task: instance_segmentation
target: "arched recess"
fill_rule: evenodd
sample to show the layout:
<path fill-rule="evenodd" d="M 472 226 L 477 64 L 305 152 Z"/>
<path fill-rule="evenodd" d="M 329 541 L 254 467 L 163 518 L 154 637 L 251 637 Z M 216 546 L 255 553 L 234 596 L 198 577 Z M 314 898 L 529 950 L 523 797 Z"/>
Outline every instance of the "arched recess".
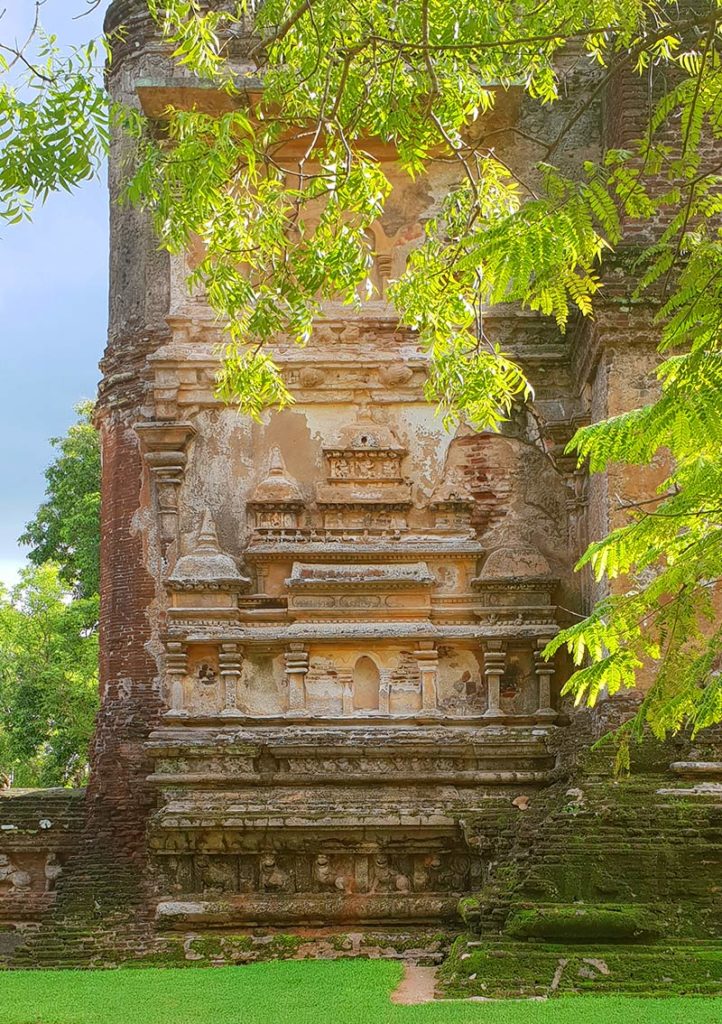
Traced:
<path fill-rule="evenodd" d="M 354 710 L 379 710 L 380 673 L 375 663 L 370 657 L 364 655 L 357 660 L 353 672 L 353 704 Z"/>

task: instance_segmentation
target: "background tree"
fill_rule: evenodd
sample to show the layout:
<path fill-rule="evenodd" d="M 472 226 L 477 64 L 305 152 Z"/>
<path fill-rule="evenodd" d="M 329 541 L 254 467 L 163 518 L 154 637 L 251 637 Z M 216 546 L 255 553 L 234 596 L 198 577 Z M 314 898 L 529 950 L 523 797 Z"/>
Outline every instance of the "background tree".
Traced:
<path fill-rule="evenodd" d="M 58 454 L 46 471 L 46 498 L 20 542 L 33 544 L 29 557 L 31 565 L 21 572 L 20 582 L 9 591 L 0 587 L 0 775 L 10 777 L 15 786 L 83 784 L 88 772 L 88 749 L 98 703 L 98 569 L 100 458 L 97 432 L 91 423 L 92 403 L 84 403 L 78 407 L 79 418 L 63 437 L 52 439 Z"/>
<path fill-rule="evenodd" d="M 15 786 L 80 785 L 85 781 L 88 769 L 88 747 L 98 702 L 98 638 L 94 626 L 98 612 L 98 596 L 70 601 L 53 562 L 22 571 L 20 582 L 9 592 L 0 589 L 0 773 L 9 777 Z"/>
<path fill-rule="evenodd" d="M 50 439 L 58 454 L 45 471 L 46 498 L 20 538 L 20 544 L 31 545 L 28 557 L 32 564 L 38 566 L 50 561 L 57 565 L 60 581 L 72 590 L 76 597 L 93 597 L 99 590 L 100 451 L 98 434 L 92 423 L 93 403 L 85 402 L 77 407 L 79 420 L 70 427 L 64 437 Z"/>

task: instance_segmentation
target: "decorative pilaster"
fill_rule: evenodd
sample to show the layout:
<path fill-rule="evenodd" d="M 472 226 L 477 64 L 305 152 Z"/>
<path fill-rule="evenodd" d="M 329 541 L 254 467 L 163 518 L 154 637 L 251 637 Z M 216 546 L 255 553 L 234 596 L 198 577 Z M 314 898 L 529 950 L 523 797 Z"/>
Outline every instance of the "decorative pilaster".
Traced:
<path fill-rule="evenodd" d="M 392 264 L 392 259 L 391 254 L 377 254 L 376 259 L 376 265 L 378 276 L 379 297 L 383 299 L 386 297 L 386 293 L 389 280 L 391 276 Z"/>
<path fill-rule="evenodd" d="M 542 656 L 542 652 L 548 642 L 549 638 L 542 638 L 536 641 L 536 648 L 534 653 L 535 669 L 538 680 L 538 708 L 535 713 L 535 720 L 542 722 L 550 722 L 556 720 L 558 714 L 551 705 L 551 684 L 555 669 L 553 662 L 545 660 Z"/>
<path fill-rule="evenodd" d="M 419 643 L 415 655 L 419 669 L 421 685 L 422 709 L 427 710 L 436 709 L 438 705 L 437 685 L 438 665 L 439 656 L 433 641 L 424 641 Z"/>
<path fill-rule="evenodd" d="M 169 709 L 167 715 L 174 717 L 187 717 L 189 713 L 185 706 L 184 680 L 187 674 L 187 648 L 185 644 L 179 641 L 166 641 L 166 674 Z"/>
<path fill-rule="evenodd" d="M 389 669 L 380 669 L 379 698 L 379 712 L 388 715 L 390 712 L 390 699 L 392 671 Z"/>
<path fill-rule="evenodd" d="M 485 642 L 484 657 L 484 672 L 487 682 L 488 705 L 483 717 L 489 719 L 498 719 L 503 717 L 500 705 L 500 682 L 506 668 L 506 653 L 504 641 L 498 640 L 490 640 Z"/>
<path fill-rule="evenodd" d="M 243 713 L 238 707 L 238 684 L 240 676 L 242 661 L 242 647 L 236 643 L 229 642 L 221 644 L 219 656 L 220 673 L 223 685 L 223 698 L 224 706 L 220 714 L 224 717 L 241 717 Z"/>
<path fill-rule="evenodd" d="M 338 681 L 341 687 L 342 703 L 342 714 L 345 716 L 350 716 L 354 713 L 353 690 L 353 673 L 349 670 L 338 670 Z"/>
<path fill-rule="evenodd" d="M 150 470 L 153 498 L 158 518 L 162 554 L 165 559 L 169 547 L 174 544 L 178 551 L 179 543 L 178 512 L 179 494 L 187 462 L 186 446 L 195 433 L 195 428 L 189 423 L 167 422 L 147 422 L 136 424 L 135 429 L 139 436 L 144 450 L 144 459 Z"/>
<path fill-rule="evenodd" d="M 291 643 L 284 655 L 287 686 L 288 690 L 289 710 L 296 711 L 305 709 L 306 705 L 305 678 L 309 667 L 309 657 L 308 652 L 304 645 L 299 643 Z"/>

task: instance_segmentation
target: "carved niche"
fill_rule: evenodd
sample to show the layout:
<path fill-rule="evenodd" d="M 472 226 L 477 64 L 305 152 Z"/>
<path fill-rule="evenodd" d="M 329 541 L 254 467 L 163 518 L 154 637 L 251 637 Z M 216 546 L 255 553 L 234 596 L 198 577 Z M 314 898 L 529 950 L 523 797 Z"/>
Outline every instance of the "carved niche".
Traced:
<path fill-rule="evenodd" d="M 376 422 L 366 407 L 362 407 L 355 421 L 341 431 L 332 445 L 324 448 L 327 480 L 316 489 L 319 507 L 326 512 L 326 526 L 332 528 L 343 525 L 352 527 L 367 525 L 362 513 L 363 509 L 403 511 L 411 505 L 411 485 L 402 475 L 402 464 L 407 452 L 388 426 Z M 390 517 L 384 525 L 395 525 L 401 528 L 405 523 L 403 517 L 393 524 Z"/>
<path fill-rule="evenodd" d="M 274 533 L 296 530 L 301 525 L 300 519 L 304 506 L 304 500 L 299 486 L 295 479 L 289 475 L 279 448 L 275 447 L 271 449 L 267 474 L 256 487 L 248 504 L 248 508 L 254 518 L 254 527 L 256 531 Z"/>

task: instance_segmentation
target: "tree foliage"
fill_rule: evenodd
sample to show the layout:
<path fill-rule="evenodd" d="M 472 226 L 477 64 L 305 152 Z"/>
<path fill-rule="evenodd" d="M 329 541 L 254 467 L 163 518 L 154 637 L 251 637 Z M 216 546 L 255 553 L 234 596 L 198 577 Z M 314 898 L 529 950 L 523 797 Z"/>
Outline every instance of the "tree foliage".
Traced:
<path fill-rule="evenodd" d="M 63 437 L 52 440 L 58 454 L 46 471 L 46 497 L 20 541 L 32 545 L 29 566 L 21 572 L 20 582 L 9 591 L 0 588 L 0 774 L 11 778 L 15 786 L 83 784 L 88 771 L 88 749 L 98 702 L 98 568 L 100 464 L 98 436 L 91 420 L 93 405 L 87 402 L 77 407 L 79 417 Z"/>
<path fill-rule="evenodd" d="M 253 417 L 292 400 L 267 343 L 280 335 L 304 344 L 326 299 L 359 304 L 373 292 L 371 224 L 383 214 L 391 187 L 385 168 L 367 144 L 372 137 L 395 149 L 402 172 L 413 180 L 438 163 L 457 168 L 457 180 L 388 294 L 402 324 L 414 329 L 429 356 L 428 396 L 450 422 L 464 417 L 480 428 L 499 429 L 518 403 L 533 402 L 533 383 L 487 332 L 486 310 L 514 302 L 554 318 L 563 331 L 571 315 L 593 316 L 606 252 L 623 243 L 628 226 L 663 225 L 656 242 L 638 252 L 639 293 L 657 303 L 661 358 L 659 399 L 654 405 L 580 431 L 571 447 L 596 473 L 617 462 L 644 464 L 668 459 L 669 473 L 656 501 L 630 510 L 628 524 L 592 546 L 582 561 L 617 585 L 590 617 L 559 636 L 549 652 L 566 642 L 580 667 L 567 686 L 581 700 L 631 685 L 643 664 L 658 663 L 657 680 L 630 731 L 647 721 L 658 734 L 690 722 L 696 728 L 720 718 L 720 634 L 709 620 L 719 567 L 720 447 L 720 163 L 722 72 L 719 0 L 679 4 L 664 0 L 525 0 L 512 4 L 460 4 L 445 0 L 267 0 L 209 4 L 195 0 L 147 0 L 178 62 L 238 99 L 231 111 L 215 118 L 197 111 L 169 111 L 161 136 L 135 112 L 125 112 L 123 125 L 137 139 L 137 164 L 127 195 L 152 213 L 162 246 L 181 254 L 198 237 L 204 249 L 189 284 L 203 289 L 228 331 L 217 391 Z M 651 87 L 647 128 L 628 150 L 610 150 L 573 168 L 564 150 L 570 134 L 618 73 L 644 75 Z M 514 124 L 491 129 L 484 117 L 513 86 L 542 109 L 540 136 Z M 533 171 L 504 158 L 501 133 L 515 133 L 536 155 Z M 228 56 L 239 37 L 246 40 L 248 72 L 238 73 Z M 566 100 L 567 79 L 583 71 L 587 89 Z M 25 195 L 22 175 L 9 180 L 9 197 Z M 31 180 L 27 195 L 42 194 L 41 177 Z"/>
<path fill-rule="evenodd" d="M 100 455 L 98 434 L 92 423 L 93 404 L 86 402 L 77 407 L 79 417 L 63 437 L 50 439 L 58 454 L 46 470 L 46 498 L 20 538 L 21 544 L 31 545 L 28 558 L 37 567 L 49 561 L 56 563 L 61 582 L 71 589 L 76 597 L 91 597 L 99 592 L 100 474 Z"/>
<path fill-rule="evenodd" d="M 135 124 L 140 140 L 140 166 L 128 192 L 152 210 L 162 242 L 180 253 L 197 234 L 206 253 L 191 276 L 227 325 L 229 338 L 218 390 L 252 415 L 291 400 L 265 343 L 282 332 L 303 345 L 324 299 L 339 295 L 350 304 L 371 291 L 369 227 L 382 212 L 391 187 L 380 162 L 367 151 L 371 136 L 394 146 L 404 172 L 414 178 L 436 161 L 458 163 L 459 178 L 390 292 L 401 322 L 415 329 L 431 360 L 427 391 L 449 420 L 465 417 L 480 428 L 498 428 L 517 402 L 533 398 L 531 383 L 484 329 L 487 308 L 514 302 L 554 317 L 563 331 L 573 310 L 592 316 L 604 253 L 624 241 L 624 224 L 665 223 L 659 240 L 639 253 L 637 293 L 659 304 L 661 398 L 648 407 L 580 431 L 570 446 L 594 473 L 620 462 L 645 464 L 669 458 L 670 471 L 656 501 L 630 510 L 628 524 L 590 547 L 580 563 L 623 585 L 550 645 L 549 655 L 566 643 L 580 667 L 566 687 L 579 701 L 634 685 L 639 669 L 656 661 L 658 677 L 626 735 L 637 733 L 647 721 L 658 736 L 689 723 L 696 729 L 722 719 L 720 631 L 714 623 L 713 592 L 720 573 L 722 487 L 720 322 L 722 270 L 720 144 L 722 133 L 722 66 L 718 0 L 686 5 L 642 0 L 461 5 L 444 0 L 418 0 L 400 5 L 378 0 L 264 0 L 208 11 L 194 0 L 168 0 L 150 5 L 180 61 L 233 94 L 245 90 L 224 53 L 229 30 L 243 34 L 245 17 L 253 13 L 258 41 L 252 51 L 264 93 L 217 120 L 190 112 L 169 112 L 167 140 L 160 144 Z M 657 96 L 644 134 L 628 151 L 610 150 L 565 174 L 555 164 L 570 130 L 618 72 L 645 74 Z M 500 157 L 494 132 L 485 132 L 483 117 L 503 90 L 520 85 L 532 101 L 551 109 L 565 89 L 563 56 L 573 48 L 576 68 L 597 66 L 596 80 L 566 116 L 546 119 L 553 127 L 548 137 L 523 136 L 537 149 L 537 169 L 532 178 Z M 289 139 L 302 146 L 300 162 L 289 159 Z"/>
<path fill-rule="evenodd" d="M 84 783 L 88 768 L 88 746 L 97 707 L 97 675 L 98 637 L 94 627 L 98 613 L 98 595 L 70 602 L 54 563 L 46 563 L 23 571 L 19 582 L 10 592 L 0 589 L 0 773 L 9 777 L 15 786 L 56 785 L 76 785 Z"/>
<path fill-rule="evenodd" d="M 62 48 L 55 36 L 45 31 L 40 20 L 41 1 L 33 5 L 34 17 L 23 42 L 0 41 L 0 222 L 15 223 L 30 217 L 36 203 L 44 201 L 52 191 L 68 190 L 95 176 L 102 165 L 108 144 L 110 110 L 98 70 L 98 55 L 106 52 L 94 42 L 82 47 Z"/>

